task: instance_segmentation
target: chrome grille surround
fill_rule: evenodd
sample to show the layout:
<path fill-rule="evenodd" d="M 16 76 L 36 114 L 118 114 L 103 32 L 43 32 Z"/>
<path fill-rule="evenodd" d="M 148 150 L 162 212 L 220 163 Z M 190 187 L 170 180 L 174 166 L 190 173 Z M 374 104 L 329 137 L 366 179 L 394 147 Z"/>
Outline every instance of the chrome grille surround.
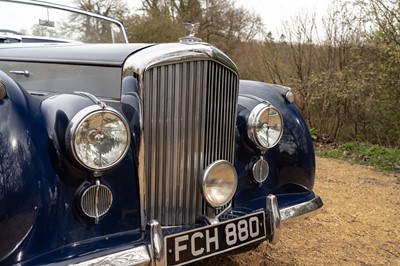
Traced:
<path fill-rule="evenodd" d="M 192 225 L 206 210 L 200 191 L 201 187 L 200 182 L 203 170 L 210 164 L 217 160 L 226 160 L 233 164 L 234 158 L 234 143 L 238 87 L 238 80 L 236 66 L 217 49 L 207 45 L 181 45 L 181 50 L 177 52 L 175 45 L 166 47 L 166 51 L 150 48 L 129 58 L 124 68 L 124 76 L 134 73 L 139 81 L 139 94 L 141 105 L 141 118 L 142 124 L 139 154 L 139 180 L 141 199 L 142 217 L 142 230 L 147 222 L 153 219 L 159 221 L 162 226 Z"/>
<path fill-rule="evenodd" d="M 146 138 L 144 144 L 148 151 L 145 156 L 145 168 L 147 179 L 147 193 L 146 210 L 149 218 L 158 220 L 163 225 L 193 224 L 203 210 L 200 188 L 201 175 L 206 166 L 217 160 L 223 159 L 233 163 L 233 149 L 235 113 L 236 108 L 235 103 L 236 94 L 230 85 L 234 83 L 236 77 L 232 72 L 213 61 L 191 61 L 187 62 L 150 68 L 144 75 L 144 82 L 146 89 L 144 103 L 144 134 Z M 223 99 L 227 101 L 222 105 Z"/>

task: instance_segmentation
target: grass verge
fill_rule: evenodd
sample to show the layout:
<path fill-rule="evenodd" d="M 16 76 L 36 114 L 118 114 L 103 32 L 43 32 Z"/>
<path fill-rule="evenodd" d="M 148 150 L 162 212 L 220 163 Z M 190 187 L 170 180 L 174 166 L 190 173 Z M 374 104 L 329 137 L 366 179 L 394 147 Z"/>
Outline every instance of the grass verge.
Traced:
<path fill-rule="evenodd" d="M 352 142 L 348 143 L 342 144 L 335 148 L 321 146 L 316 148 L 316 154 L 323 157 L 333 158 L 343 160 L 349 161 L 365 165 L 373 166 L 376 170 L 389 173 L 400 173 L 400 149 L 391 148 L 387 148 L 375 145 L 365 143 Z"/>

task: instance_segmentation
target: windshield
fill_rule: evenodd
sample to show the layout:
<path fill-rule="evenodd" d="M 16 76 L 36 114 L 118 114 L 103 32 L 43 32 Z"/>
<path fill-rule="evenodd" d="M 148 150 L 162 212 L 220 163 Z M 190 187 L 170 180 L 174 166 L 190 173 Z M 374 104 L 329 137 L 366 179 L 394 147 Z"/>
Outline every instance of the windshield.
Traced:
<path fill-rule="evenodd" d="M 127 43 L 126 34 L 122 24 L 118 21 L 105 17 L 76 9 L 61 6 L 47 3 L 32 1 L 8 1 L 0 0 L 0 9 L 2 13 L 0 17 L 0 39 L 6 40 L 31 41 L 71 41 L 87 43 Z"/>

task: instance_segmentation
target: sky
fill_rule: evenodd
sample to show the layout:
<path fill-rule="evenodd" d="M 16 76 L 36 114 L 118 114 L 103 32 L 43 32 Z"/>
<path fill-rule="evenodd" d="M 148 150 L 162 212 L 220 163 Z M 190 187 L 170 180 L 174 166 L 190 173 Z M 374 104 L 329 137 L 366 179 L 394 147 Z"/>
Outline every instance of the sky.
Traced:
<path fill-rule="evenodd" d="M 284 21 L 289 21 L 293 18 L 300 15 L 310 14 L 310 15 L 315 13 L 317 26 L 321 31 L 322 25 L 322 17 L 326 15 L 329 8 L 332 4 L 334 0 L 233 0 L 236 4 L 237 7 L 243 7 L 251 11 L 254 11 L 262 17 L 267 32 L 271 31 L 275 37 L 283 33 L 283 27 L 282 25 Z M 134 9 L 141 6 L 142 0 L 125 0 Z M 45 0 L 45 1 L 64 4 L 71 6 L 72 0 Z"/>
<path fill-rule="evenodd" d="M 315 13 L 317 25 L 318 27 L 322 27 L 322 18 L 326 15 L 329 8 L 333 2 L 332 0 L 235 0 L 237 7 L 242 7 L 255 12 L 261 15 L 267 31 L 271 31 L 275 35 L 281 36 L 282 30 L 282 26 L 285 21 L 289 21 L 296 16 L 303 16 L 307 14 L 311 15 Z"/>

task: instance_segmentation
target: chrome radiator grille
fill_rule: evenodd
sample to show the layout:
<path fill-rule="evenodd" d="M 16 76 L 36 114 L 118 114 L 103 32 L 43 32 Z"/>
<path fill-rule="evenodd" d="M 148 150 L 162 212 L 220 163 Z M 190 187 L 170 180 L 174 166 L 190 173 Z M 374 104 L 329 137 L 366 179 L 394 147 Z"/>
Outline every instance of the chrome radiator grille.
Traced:
<path fill-rule="evenodd" d="M 143 87 L 143 103 L 144 169 L 143 173 L 144 203 L 144 208 L 147 220 L 156 219 L 163 225 L 186 225 L 194 223 L 203 210 L 200 183 L 202 171 L 212 162 L 221 158 L 233 163 L 234 143 L 238 81 L 236 73 L 216 62 L 203 60 L 187 62 L 149 68 L 144 74 Z"/>

